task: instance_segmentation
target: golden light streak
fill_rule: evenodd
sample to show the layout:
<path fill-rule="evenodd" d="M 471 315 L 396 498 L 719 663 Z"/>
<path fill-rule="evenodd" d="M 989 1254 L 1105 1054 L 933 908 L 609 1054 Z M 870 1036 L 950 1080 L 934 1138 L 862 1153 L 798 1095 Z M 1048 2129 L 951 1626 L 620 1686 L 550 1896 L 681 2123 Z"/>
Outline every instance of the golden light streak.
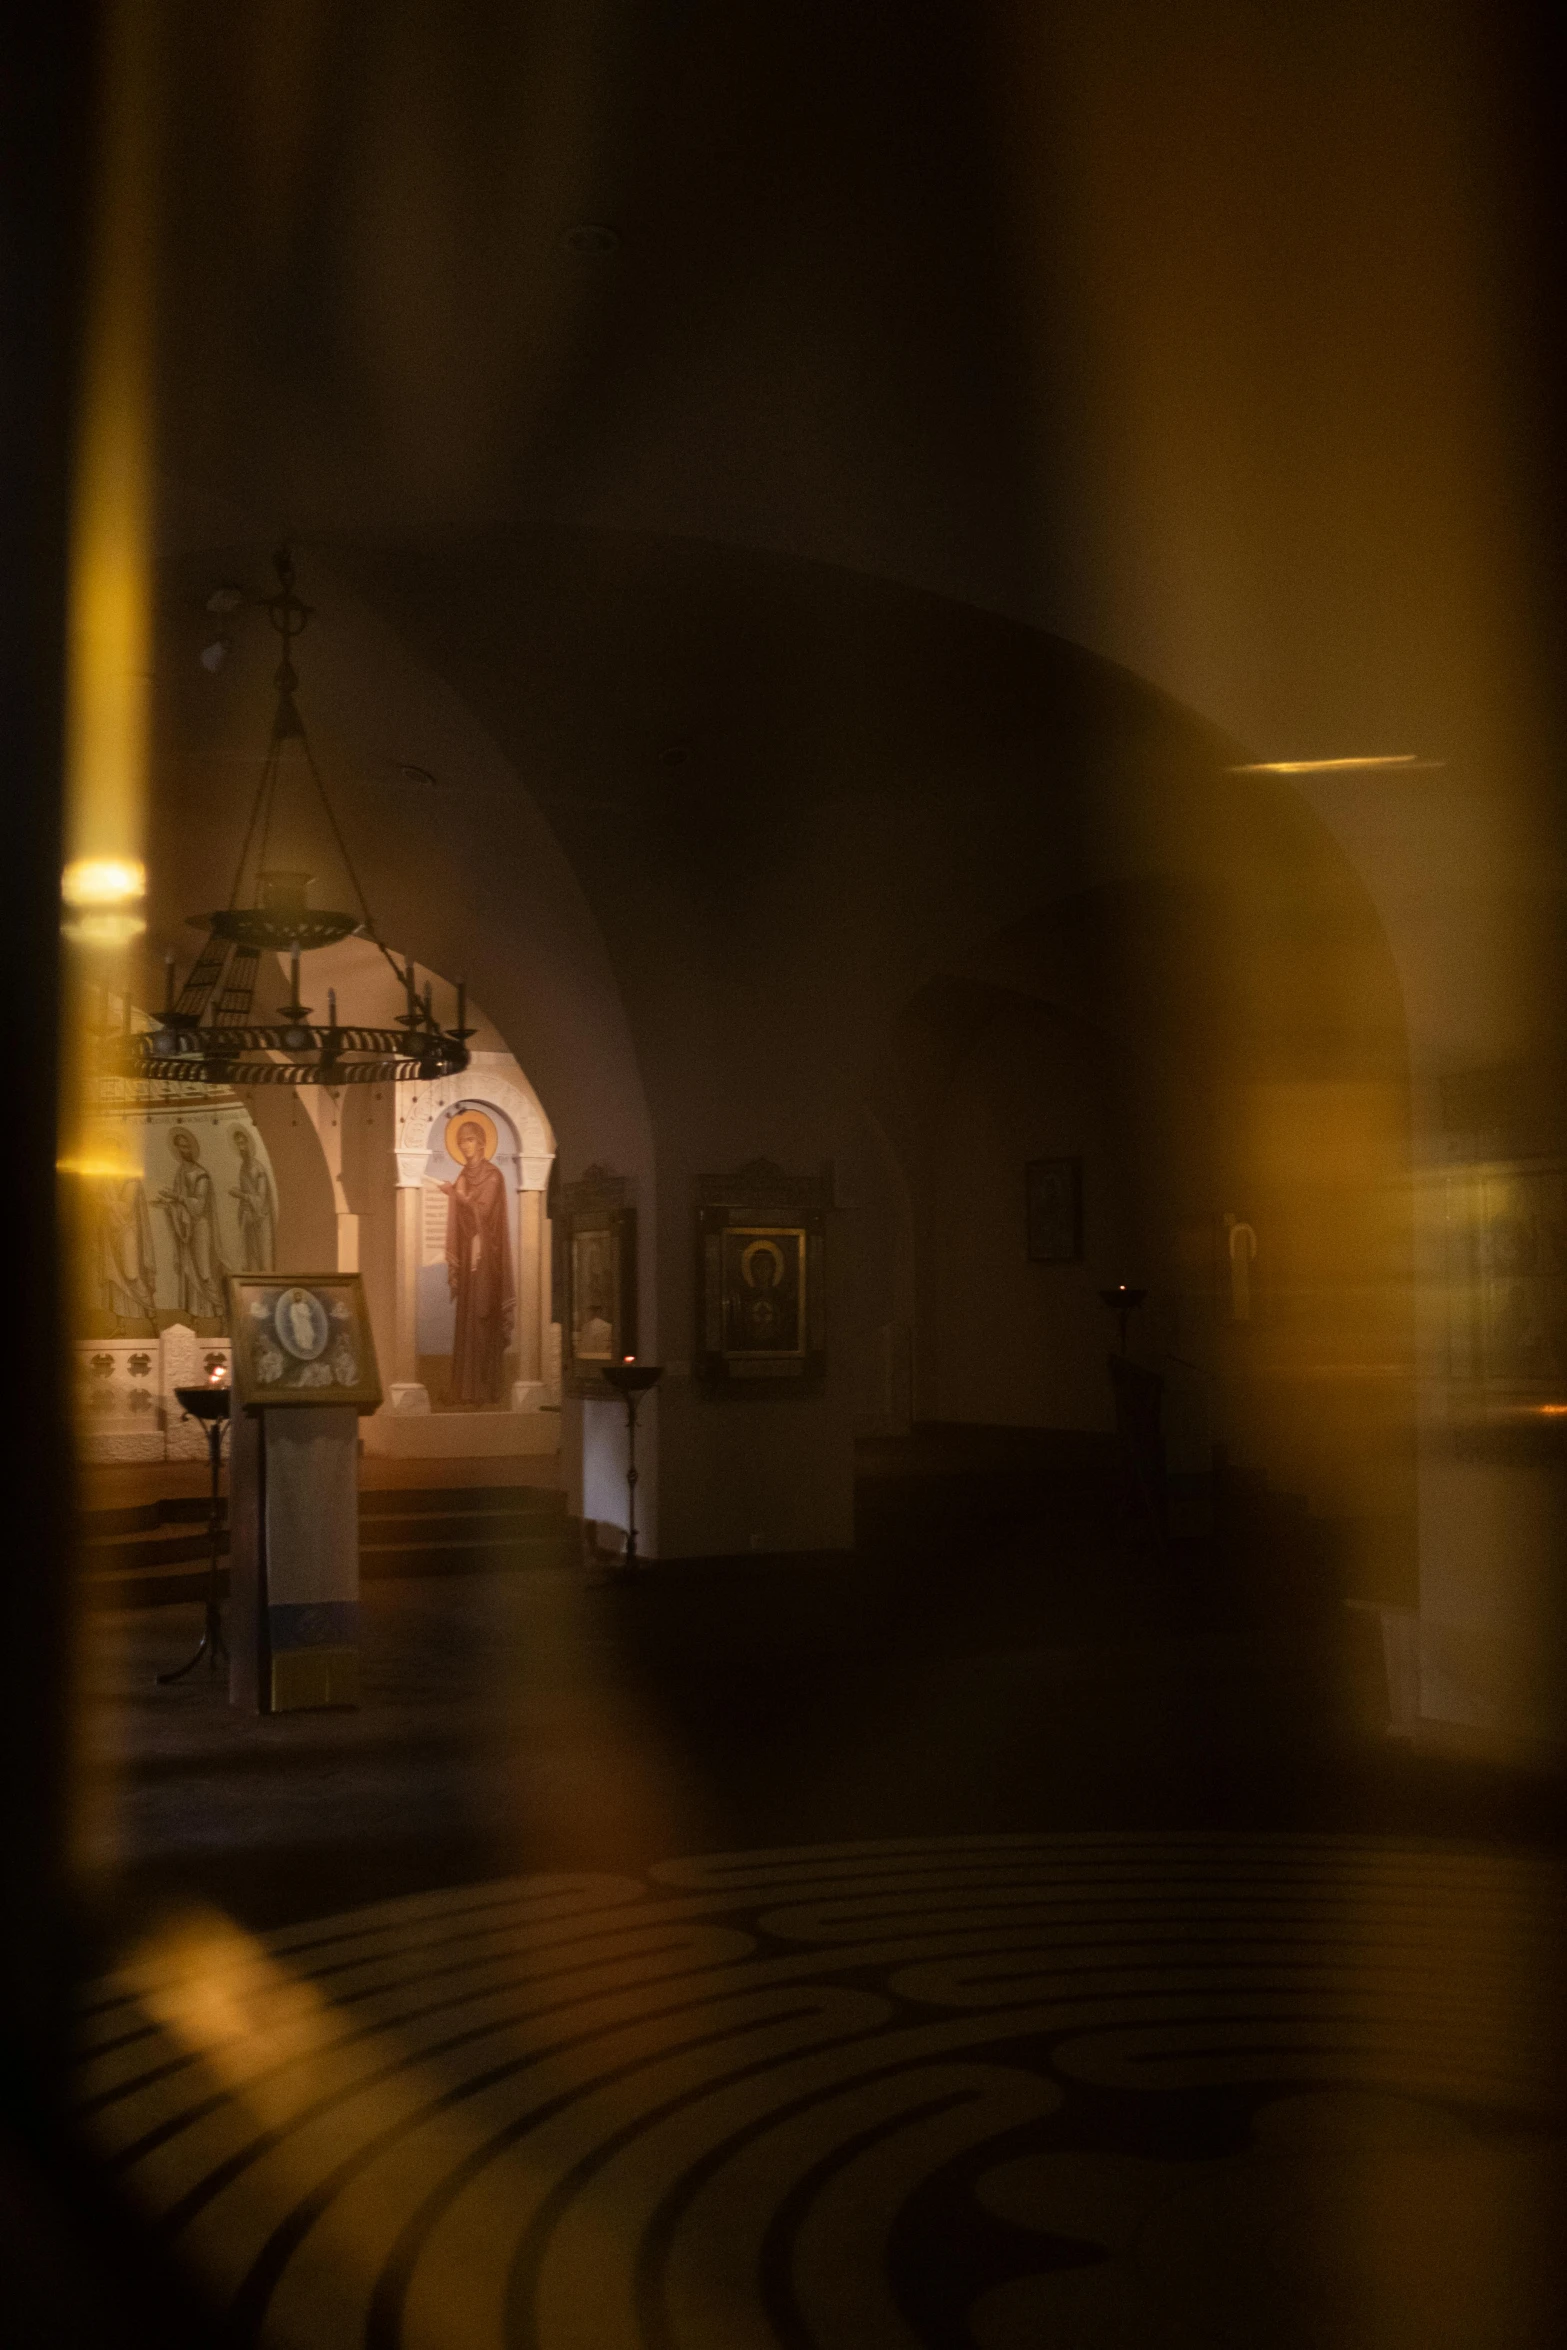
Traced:
<path fill-rule="evenodd" d="M 56 1161 L 57 1173 L 89 1180 L 122 1180 L 141 1176 L 144 1171 L 140 1156 L 132 1150 L 129 1133 L 123 1122 L 109 1121 L 91 1129 L 80 1146 L 73 1151 L 63 1151 Z"/>
<path fill-rule="evenodd" d="M 153 208 L 151 12 L 121 0 L 107 26 L 106 91 L 71 531 L 68 637 L 66 826 L 71 868 L 140 866 L 150 665 L 150 450 Z"/>
<path fill-rule="evenodd" d="M 1336 772 L 1395 771 L 1406 773 L 1434 772 L 1446 766 L 1444 761 L 1422 758 L 1415 754 L 1386 754 L 1381 755 L 1347 756 L 1305 760 L 1282 760 L 1240 763 L 1228 766 L 1222 771 L 1231 774 L 1316 774 Z"/>
<path fill-rule="evenodd" d="M 166 12 L 137 0 L 110 0 L 102 15 L 88 261 L 81 336 L 68 548 L 65 657 L 61 1073 L 56 1156 L 66 1176 L 61 1205 L 68 1306 L 62 1346 L 75 1335 L 81 1306 L 95 1307 L 91 1174 L 124 1175 L 96 1119 L 93 1004 L 132 992 L 123 958 L 145 927 L 141 912 L 152 654 L 153 341 L 157 218 L 155 163 L 160 123 L 157 45 Z M 110 1772 L 77 1772 L 72 1816 L 73 1858 L 85 1875 L 113 1848 L 115 1793 Z M 74 1717 L 83 1735 L 91 1714 L 79 1700 Z"/>

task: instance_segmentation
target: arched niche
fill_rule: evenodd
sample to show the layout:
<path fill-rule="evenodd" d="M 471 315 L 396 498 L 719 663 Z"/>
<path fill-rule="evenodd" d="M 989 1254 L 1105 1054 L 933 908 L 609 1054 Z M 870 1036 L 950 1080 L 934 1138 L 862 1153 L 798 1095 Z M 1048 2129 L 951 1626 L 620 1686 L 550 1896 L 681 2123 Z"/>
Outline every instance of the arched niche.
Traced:
<path fill-rule="evenodd" d="M 408 1368 L 408 1320 L 412 1322 L 412 1379 L 434 1411 L 453 1405 L 449 1376 L 457 1313 L 448 1275 L 447 1232 L 452 1211 L 450 1189 L 462 1176 L 456 1138 L 465 1120 L 481 1123 L 492 1144 L 486 1153 L 505 1183 L 512 1318 L 507 1406 L 541 1400 L 532 1390 L 552 1391 L 555 1374 L 549 1327 L 553 1319 L 544 1196 L 554 1156 L 545 1119 L 510 1055 L 475 1053 L 468 1070 L 452 1078 L 399 1085 L 396 1167 L 400 1244 L 398 1318 L 399 1368 Z M 408 1257 L 414 1258 L 411 1301 L 407 1294 Z"/>
<path fill-rule="evenodd" d="M 454 1077 L 403 1084 L 397 1087 L 398 1119 L 396 1148 L 399 1184 L 414 1184 L 423 1180 L 432 1150 L 440 1149 L 443 1124 L 461 1107 L 472 1102 L 499 1112 L 513 1138 L 516 1163 L 514 1189 L 542 1192 L 547 1186 L 554 1155 L 553 1139 L 537 1098 L 526 1087 L 514 1058 L 503 1052 L 475 1050 L 466 1071 Z"/>
<path fill-rule="evenodd" d="M 100 1139 L 103 1166 L 127 1169 L 112 1185 L 104 1178 L 103 1236 L 88 1265 L 91 1284 L 151 1226 L 154 1250 L 171 1211 L 159 1203 L 178 1175 L 165 1128 L 188 1128 L 216 1215 L 218 1294 L 194 1312 L 172 1261 L 158 1273 L 161 1322 L 177 1313 L 200 1334 L 222 1333 L 221 1272 L 278 1268 L 290 1272 L 358 1271 L 363 1278 L 391 1415 L 445 1407 L 450 1311 L 443 1312 L 447 1200 L 441 1186 L 460 1172 L 446 1150 L 446 1128 L 455 1111 L 473 1106 L 491 1121 L 506 1194 L 512 1330 L 495 1410 L 531 1410 L 558 1397 L 558 1343 L 552 1325 L 549 1230 L 544 1197 L 554 1159 L 554 1132 L 520 1065 L 480 1007 L 469 1006 L 474 1040 L 469 1070 L 449 1079 L 341 1087 L 258 1085 L 233 1093 L 181 1087 L 181 1098 L 135 1114 L 135 1130 Z M 371 941 L 353 937 L 307 958 L 306 993 L 320 1003 L 331 988 L 345 1024 L 383 1027 L 396 1019 L 404 1000 L 388 960 Z M 242 1244 L 238 1193 L 247 1163 L 263 1178 L 270 1215 L 264 1250 Z M 254 998 L 262 1013 L 285 991 L 282 967 L 263 959 Z M 454 1020 L 457 994 L 450 981 L 420 969 L 420 982 L 433 988 L 438 1018 Z M 100 1339 L 117 1334 L 84 1304 L 82 1334 Z"/>
<path fill-rule="evenodd" d="M 333 1199 L 332 1253 L 326 1261 L 363 1275 L 387 1398 L 381 1419 L 409 1420 L 446 1409 L 450 1314 L 444 1310 L 447 1198 L 440 1185 L 455 1179 L 459 1168 L 446 1151 L 445 1127 L 462 1106 L 483 1110 L 495 1127 L 495 1157 L 506 1185 L 513 1330 L 495 1411 L 532 1410 L 553 1396 L 556 1376 L 550 1288 L 549 1235 L 543 1202 L 556 1147 L 551 1124 L 524 1071 L 495 1025 L 470 998 L 466 1023 L 473 1031 L 469 1069 L 454 1077 L 342 1088 L 302 1087 L 291 1095 L 289 1118 L 310 1124 Z M 353 937 L 308 957 L 306 994 L 319 1002 L 331 988 L 344 1023 L 384 1027 L 398 1018 L 405 998 L 391 964 L 374 942 Z M 415 962 L 419 985 L 430 987 L 437 1018 L 449 1025 L 456 1019 L 456 984 Z M 383 1432 L 378 1425 L 366 1440 L 379 1449 Z"/>

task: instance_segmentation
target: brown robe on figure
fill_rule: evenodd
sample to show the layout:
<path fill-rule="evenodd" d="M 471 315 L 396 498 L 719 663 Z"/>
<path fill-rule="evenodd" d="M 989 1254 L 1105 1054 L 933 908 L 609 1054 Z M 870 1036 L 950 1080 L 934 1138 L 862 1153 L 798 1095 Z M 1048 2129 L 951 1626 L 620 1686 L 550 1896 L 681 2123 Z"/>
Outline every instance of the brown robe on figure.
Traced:
<path fill-rule="evenodd" d="M 504 1358 L 513 1330 L 514 1300 L 508 1226 L 508 1194 L 504 1176 L 490 1160 L 479 1159 L 465 1165 L 448 1191 L 446 1259 L 456 1307 L 450 1394 L 455 1403 L 492 1404 L 503 1401 Z"/>

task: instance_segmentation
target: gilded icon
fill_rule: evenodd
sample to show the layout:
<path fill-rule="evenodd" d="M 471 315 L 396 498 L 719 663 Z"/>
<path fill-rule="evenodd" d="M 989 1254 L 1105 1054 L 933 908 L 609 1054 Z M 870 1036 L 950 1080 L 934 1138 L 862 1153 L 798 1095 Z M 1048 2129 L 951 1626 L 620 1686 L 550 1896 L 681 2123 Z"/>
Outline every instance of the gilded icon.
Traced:
<path fill-rule="evenodd" d="M 614 1229 L 578 1231 L 572 1237 L 573 1357 L 579 1364 L 602 1364 L 620 1359 L 616 1327 L 618 1236 Z"/>
<path fill-rule="evenodd" d="M 242 1408 L 288 1404 L 348 1404 L 364 1412 L 378 1407 L 382 1395 L 362 1281 L 358 1274 L 303 1275 L 291 1278 L 230 1275 L 226 1287 L 235 1397 Z"/>
<path fill-rule="evenodd" d="M 729 1226 L 723 1237 L 724 1269 L 724 1354 L 729 1357 L 790 1357 L 804 1355 L 805 1231 L 799 1227 Z"/>
<path fill-rule="evenodd" d="M 579 1179 L 561 1186 L 556 1210 L 557 1260 L 563 1283 L 563 1378 L 567 1391 L 594 1400 L 605 1396 L 604 1370 L 637 1354 L 637 1274 L 635 1209 L 630 1200 L 628 1180 L 596 1165 Z"/>

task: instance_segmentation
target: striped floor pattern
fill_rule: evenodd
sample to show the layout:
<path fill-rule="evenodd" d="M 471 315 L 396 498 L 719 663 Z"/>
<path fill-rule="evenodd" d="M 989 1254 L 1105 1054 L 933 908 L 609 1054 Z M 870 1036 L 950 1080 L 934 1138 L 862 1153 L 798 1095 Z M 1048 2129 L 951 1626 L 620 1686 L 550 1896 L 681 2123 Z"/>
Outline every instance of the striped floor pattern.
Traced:
<path fill-rule="evenodd" d="M 1250 2101 L 1350 2096 L 1409 2100 L 1540 2137 L 1560 2126 L 1564 2085 L 1550 1984 L 1560 1945 L 1562 1882 L 1549 1860 L 1347 1837 L 1123 1833 L 915 1840 L 690 1858 L 634 1876 L 546 1874 L 423 1895 L 253 1939 L 217 1916 L 191 1916 L 153 1938 L 87 1994 L 79 2092 L 89 2139 L 230 2314 L 238 2339 L 307 2350 L 871 2350 L 929 2342 L 1039 2339 L 1037 2276 L 1109 2259 L 1105 2229 L 1063 2253 L 1063 2227 L 1018 2205 L 1019 2179 L 1114 2129 L 1202 2094 Z M 1051 2339 L 1120 2341 L 1088 2324 Z"/>

